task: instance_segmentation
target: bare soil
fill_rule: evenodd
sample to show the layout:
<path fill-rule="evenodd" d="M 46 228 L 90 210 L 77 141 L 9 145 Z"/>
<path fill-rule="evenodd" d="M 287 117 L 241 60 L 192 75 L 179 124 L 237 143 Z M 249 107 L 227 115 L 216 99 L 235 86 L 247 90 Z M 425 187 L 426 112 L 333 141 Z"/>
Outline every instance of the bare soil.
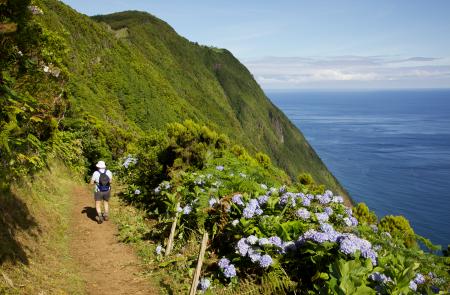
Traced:
<path fill-rule="evenodd" d="M 115 225 L 112 221 L 106 221 L 101 224 L 97 224 L 95 207 L 92 193 L 87 188 L 81 187 L 76 187 L 73 192 L 74 202 L 74 208 L 72 214 L 71 237 L 71 253 L 75 261 L 77 261 L 83 278 L 86 282 L 86 294 L 106 294 L 110 295 L 119 294 L 158 294 L 157 289 L 146 279 L 142 275 L 143 270 L 138 259 L 130 246 L 119 242 L 117 239 L 117 229 Z"/>

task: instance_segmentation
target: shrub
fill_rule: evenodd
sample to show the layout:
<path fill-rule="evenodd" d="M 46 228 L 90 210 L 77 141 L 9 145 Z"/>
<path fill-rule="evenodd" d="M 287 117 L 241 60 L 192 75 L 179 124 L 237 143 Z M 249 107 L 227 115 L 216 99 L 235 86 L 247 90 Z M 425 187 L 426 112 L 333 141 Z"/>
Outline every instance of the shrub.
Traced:
<path fill-rule="evenodd" d="M 352 208 L 353 213 L 354 217 L 356 217 L 360 223 L 375 224 L 377 223 L 378 219 L 375 213 L 375 212 L 369 210 L 369 209 L 365 203 L 359 203 L 358 205 Z"/>
<path fill-rule="evenodd" d="M 417 245 L 414 232 L 410 225 L 408 220 L 402 216 L 395 216 L 389 215 L 382 218 L 378 226 L 379 230 L 384 231 L 389 233 L 393 236 L 401 239 L 406 247 L 410 248 Z"/>

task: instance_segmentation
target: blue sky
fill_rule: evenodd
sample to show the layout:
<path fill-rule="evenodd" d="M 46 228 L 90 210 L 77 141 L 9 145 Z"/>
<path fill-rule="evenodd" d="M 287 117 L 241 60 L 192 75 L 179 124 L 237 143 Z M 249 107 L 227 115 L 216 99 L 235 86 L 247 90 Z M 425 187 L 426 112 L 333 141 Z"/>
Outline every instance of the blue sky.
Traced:
<path fill-rule="evenodd" d="M 408 0 L 346 1 L 265 1 L 261 0 L 229 1 L 204 0 L 200 1 L 102 0 L 62 0 L 77 10 L 88 15 L 103 14 L 126 10 L 145 10 L 169 23 L 181 35 L 198 43 L 228 49 L 250 69 L 256 79 L 265 89 L 306 88 L 332 89 L 339 88 L 371 89 L 376 88 L 450 88 L 450 1 L 443 0 L 425 1 Z"/>

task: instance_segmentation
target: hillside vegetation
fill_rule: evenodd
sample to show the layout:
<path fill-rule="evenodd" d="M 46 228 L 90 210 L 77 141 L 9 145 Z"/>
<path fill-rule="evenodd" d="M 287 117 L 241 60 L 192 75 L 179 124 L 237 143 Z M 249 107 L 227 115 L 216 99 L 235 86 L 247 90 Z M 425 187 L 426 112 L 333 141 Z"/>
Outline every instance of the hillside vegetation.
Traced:
<path fill-rule="evenodd" d="M 43 0 L 41 6 L 44 12 L 40 20 L 47 29 L 58 33 L 67 45 L 68 54 L 63 61 L 70 74 L 70 81 L 66 87 L 70 90 L 74 112 L 82 112 L 96 118 L 101 124 L 113 129 L 111 136 L 127 139 L 135 138 L 133 133 L 163 128 L 169 122 L 181 122 L 186 119 L 207 124 L 216 130 L 220 130 L 252 152 L 262 151 L 268 154 L 276 164 L 286 170 L 292 177 L 301 172 L 308 172 L 318 181 L 345 195 L 342 189 L 307 142 L 301 133 L 267 98 L 248 70 L 227 50 L 206 47 L 193 43 L 178 35 L 169 25 L 148 13 L 131 11 L 89 18 L 55 0 Z M 124 147 L 115 147 L 112 157 L 117 157 L 123 151 Z M 113 141 L 107 137 L 105 141 Z"/>
<path fill-rule="evenodd" d="M 0 293 L 11 291 L 27 294 L 60 286 L 61 292 L 82 293 L 83 285 L 67 251 L 68 220 L 64 213 L 72 206 L 68 191 L 75 186 L 76 175 L 86 175 L 98 159 L 106 160 L 124 186 L 122 200 L 130 205 L 113 217 L 119 221 L 120 239 L 137 245 L 139 253 L 161 280 L 161 292 L 187 293 L 198 256 L 198 243 L 202 235 L 207 243 L 200 284 L 194 284 L 195 291 L 212 294 L 430 294 L 449 293 L 449 257 L 434 255 L 440 249 L 416 234 L 403 216 L 387 216 L 380 219 L 362 203 L 350 209 L 339 194 L 343 191 L 297 129 L 269 102 L 248 71 L 227 51 L 199 46 L 180 37 L 165 23 L 146 13 L 128 12 L 90 18 L 55 0 L 0 0 L 0 103 L 0 201 L 0 268 L 3 278 L 0 282 Z M 51 164 L 59 161 L 65 163 L 53 169 Z"/>

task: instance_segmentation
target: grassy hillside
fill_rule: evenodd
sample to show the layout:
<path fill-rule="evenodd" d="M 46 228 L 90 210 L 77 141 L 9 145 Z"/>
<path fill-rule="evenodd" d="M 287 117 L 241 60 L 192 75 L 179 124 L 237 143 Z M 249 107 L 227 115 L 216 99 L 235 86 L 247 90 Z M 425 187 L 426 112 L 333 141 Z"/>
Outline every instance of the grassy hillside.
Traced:
<path fill-rule="evenodd" d="M 50 168 L 37 174 L 32 180 L 21 180 L 12 185 L 10 190 L 0 190 L 0 254 L 0 294 L 83 294 L 84 284 L 76 265 L 69 253 L 69 237 L 67 233 L 69 228 L 72 205 L 71 195 L 73 188 L 79 184 L 73 180 L 74 176 L 67 168 L 60 164 L 52 164 Z"/>
<path fill-rule="evenodd" d="M 49 29 L 64 37 L 69 51 L 65 60 L 70 76 L 68 87 L 72 96 L 72 113 L 84 112 L 110 126 L 135 133 L 155 128 L 163 128 L 167 123 L 189 119 L 212 126 L 216 130 L 223 132 L 253 152 L 260 150 L 269 154 L 276 164 L 285 169 L 292 177 L 303 171 L 311 173 L 317 181 L 341 193 L 342 189 L 307 142 L 301 133 L 267 98 L 248 70 L 227 50 L 206 47 L 193 43 L 178 35 L 169 25 L 148 13 L 131 11 L 90 18 L 77 12 L 60 2 L 52 0 L 41 0 L 39 4 L 45 13 L 39 19 Z"/>

